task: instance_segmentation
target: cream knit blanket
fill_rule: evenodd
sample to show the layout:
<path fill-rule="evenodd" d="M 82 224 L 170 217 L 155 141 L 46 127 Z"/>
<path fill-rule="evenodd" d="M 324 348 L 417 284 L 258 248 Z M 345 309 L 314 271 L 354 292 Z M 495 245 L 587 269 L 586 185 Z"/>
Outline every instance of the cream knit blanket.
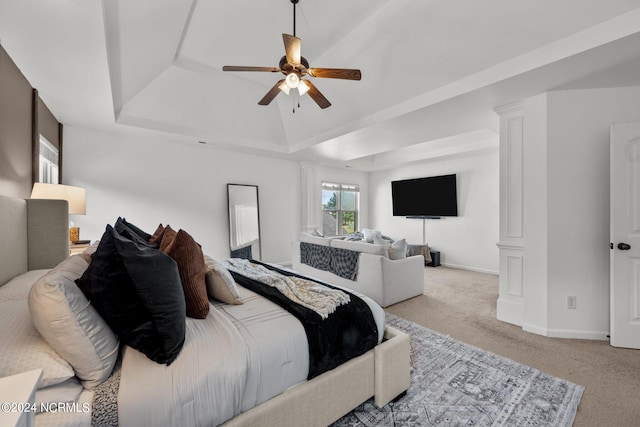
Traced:
<path fill-rule="evenodd" d="M 324 319 L 325 319 L 340 306 L 350 302 L 350 296 L 346 293 L 340 290 L 331 288 L 312 281 L 292 276 L 286 276 L 274 271 L 268 269 L 261 265 L 251 263 L 249 260 L 232 258 L 224 261 L 225 268 L 275 288 L 290 300 L 316 312 Z"/>

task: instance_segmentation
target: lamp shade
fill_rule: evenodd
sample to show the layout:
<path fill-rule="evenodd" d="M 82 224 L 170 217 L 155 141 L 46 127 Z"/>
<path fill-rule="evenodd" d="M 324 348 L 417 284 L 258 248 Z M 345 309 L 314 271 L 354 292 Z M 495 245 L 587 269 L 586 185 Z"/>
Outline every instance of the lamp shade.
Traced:
<path fill-rule="evenodd" d="M 69 209 L 69 214 L 73 214 L 82 215 L 86 214 L 85 189 L 78 187 L 58 184 L 40 183 L 35 183 L 31 195 L 31 199 L 43 199 L 66 200 L 68 201 Z"/>

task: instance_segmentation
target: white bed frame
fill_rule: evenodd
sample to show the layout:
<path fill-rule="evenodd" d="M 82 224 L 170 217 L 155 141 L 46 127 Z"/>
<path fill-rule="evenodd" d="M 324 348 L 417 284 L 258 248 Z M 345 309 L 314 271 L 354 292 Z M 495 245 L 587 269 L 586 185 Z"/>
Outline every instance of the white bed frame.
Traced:
<path fill-rule="evenodd" d="M 259 427 L 290 427 L 309 426 L 325 427 L 338 419 L 371 397 L 374 397 L 374 403 L 381 408 L 410 387 L 410 340 L 407 334 L 386 325 L 383 342 L 365 354 L 346 363 L 311 380 L 291 388 L 279 395 L 245 412 L 222 425 L 226 427 L 252 426 Z"/>

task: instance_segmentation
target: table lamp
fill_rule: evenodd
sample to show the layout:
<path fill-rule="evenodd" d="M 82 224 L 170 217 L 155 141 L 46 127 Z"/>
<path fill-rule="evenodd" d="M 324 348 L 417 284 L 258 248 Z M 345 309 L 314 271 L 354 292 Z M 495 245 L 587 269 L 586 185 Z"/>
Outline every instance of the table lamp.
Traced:
<path fill-rule="evenodd" d="M 66 200 L 68 203 L 70 215 L 86 215 L 86 203 L 85 196 L 86 192 L 83 188 L 59 184 L 39 183 L 35 183 L 32 190 L 31 199 L 43 199 Z M 75 243 L 79 241 L 79 227 L 74 227 L 72 222 L 70 222 L 70 242 Z"/>

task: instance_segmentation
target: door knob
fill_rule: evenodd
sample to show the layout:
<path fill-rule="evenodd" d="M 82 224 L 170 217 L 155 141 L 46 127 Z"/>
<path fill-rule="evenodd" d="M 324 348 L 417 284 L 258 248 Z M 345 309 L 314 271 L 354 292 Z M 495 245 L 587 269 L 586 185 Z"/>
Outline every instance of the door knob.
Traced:
<path fill-rule="evenodd" d="M 618 249 L 621 250 L 627 250 L 631 249 L 631 246 L 629 244 L 625 243 L 619 243 L 617 246 Z"/>

